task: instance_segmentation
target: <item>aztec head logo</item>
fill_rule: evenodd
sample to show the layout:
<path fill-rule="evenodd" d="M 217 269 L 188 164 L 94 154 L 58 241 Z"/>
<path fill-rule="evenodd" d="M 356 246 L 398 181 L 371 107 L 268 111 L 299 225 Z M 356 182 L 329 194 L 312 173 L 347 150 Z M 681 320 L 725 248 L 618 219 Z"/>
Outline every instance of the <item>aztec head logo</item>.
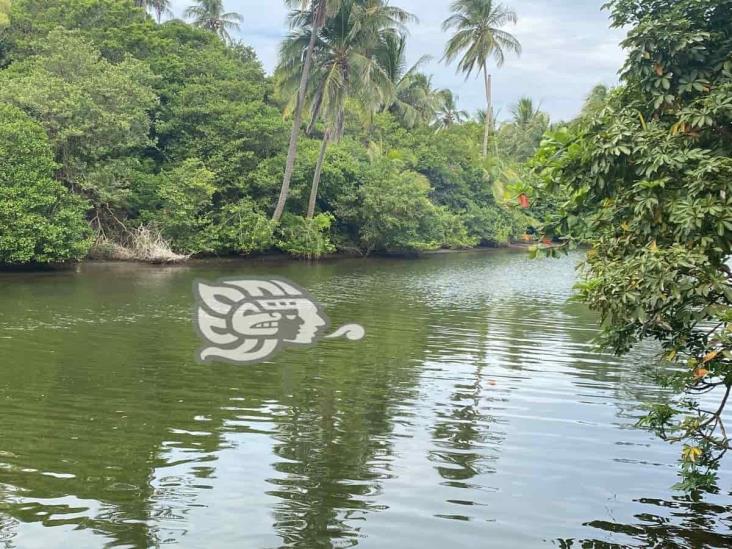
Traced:
<path fill-rule="evenodd" d="M 285 346 L 310 345 L 322 338 L 335 338 L 343 336 L 350 340 L 359 340 L 366 334 L 360 325 L 353 324 L 344 326 L 331 335 L 325 335 L 329 325 L 329 321 L 320 304 L 302 288 L 288 280 L 271 279 L 227 279 L 212 283 L 199 281 L 193 284 L 197 302 L 194 320 L 198 331 L 206 344 L 197 354 L 197 358 L 202 362 L 221 361 L 242 364 L 266 360 Z"/>

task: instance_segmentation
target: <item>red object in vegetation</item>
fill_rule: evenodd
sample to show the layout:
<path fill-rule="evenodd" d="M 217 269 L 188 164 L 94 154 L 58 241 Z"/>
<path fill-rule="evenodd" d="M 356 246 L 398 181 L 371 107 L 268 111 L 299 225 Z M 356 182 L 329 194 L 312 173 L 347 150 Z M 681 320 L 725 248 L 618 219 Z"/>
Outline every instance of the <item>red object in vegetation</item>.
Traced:
<path fill-rule="evenodd" d="M 521 207 L 525 209 L 529 207 L 529 200 L 526 194 L 523 193 L 519 195 L 518 200 L 519 203 Z"/>

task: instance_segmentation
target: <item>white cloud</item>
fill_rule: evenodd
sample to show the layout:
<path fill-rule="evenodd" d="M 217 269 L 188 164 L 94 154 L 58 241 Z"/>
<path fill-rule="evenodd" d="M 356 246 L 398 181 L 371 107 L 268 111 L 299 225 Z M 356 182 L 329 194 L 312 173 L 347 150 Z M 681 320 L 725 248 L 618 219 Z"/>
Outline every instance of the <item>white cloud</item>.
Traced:
<path fill-rule="evenodd" d="M 609 29 L 608 14 L 600 9 L 604 0 L 503 0 L 517 11 L 519 22 L 515 27 L 507 29 L 518 37 L 524 48 L 520 58 L 508 57 L 503 68 L 493 70 L 494 104 L 504 117 L 520 96 L 529 96 L 542 103 L 542 108 L 550 113 L 554 119 L 567 119 L 576 114 L 589 90 L 598 83 L 614 84 L 617 80 L 617 73 L 623 62 L 624 56 L 618 44 L 625 34 L 621 31 Z M 392 0 L 393 4 L 404 8 L 418 16 L 421 22 L 410 27 L 409 57 L 413 61 L 426 53 L 434 57 L 424 70 L 433 73 L 435 86 L 452 88 L 459 97 L 462 108 L 473 111 L 484 106 L 485 101 L 482 80 L 473 78 L 466 81 L 462 75 L 455 74 L 455 69 L 440 62 L 447 37 L 441 30 L 441 23 L 449 14 L 450 0 Z M 275 67 L 279 43 L 287 33 L 285 5 L 281 0 L 227 0 L 227 10 L 239 12 L 245 18 L 237 37 L 254 47 L 268 72 Z M 191 1 L 173 0 L 174 10 L 178 17 Z"/>

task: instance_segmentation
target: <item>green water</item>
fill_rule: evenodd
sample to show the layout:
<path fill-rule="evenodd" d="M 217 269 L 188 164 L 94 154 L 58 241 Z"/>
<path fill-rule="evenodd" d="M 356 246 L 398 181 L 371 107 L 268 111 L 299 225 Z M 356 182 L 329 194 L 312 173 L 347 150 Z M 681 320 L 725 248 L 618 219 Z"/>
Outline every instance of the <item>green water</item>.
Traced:
<path fill-rule="evenodd" d="M 205 262 L 170 268 L 123 264 L 88 264 L 69 272 L 0 274 L 0 547 L 150 547 L 169 544 L 198 548 L 357 547 L 376 548 L 692 546 L 727 546 L 732 543 L 730 497 L 725 492 L 695 502 L 672 492 L 678 450 L 633 427 L 643 401 L 664 396 L 637 371 L 643 352 L 623 360 L 596 353 L 589 342 L 596 331 L 596 319 L 580 305 L 568 303 L 577 256 L 555 261 L 531 261 L 520 251 L 436 255 L 420 260 L 343 260 L 316 264 L 267 262 Z M 287 350 L 268 363 L 251 366 L 200 365 L 193 358 L 199 343 L 191 321 L 193 279 L 239 276 L 284 276 L 309 289 L 325 306 L 334 326 L 357 321 L 367 329 L 364 341 L 324 341 L 314 348 Z M 721 485 L 730 486 L 729 470 L 724 470 Z"/>

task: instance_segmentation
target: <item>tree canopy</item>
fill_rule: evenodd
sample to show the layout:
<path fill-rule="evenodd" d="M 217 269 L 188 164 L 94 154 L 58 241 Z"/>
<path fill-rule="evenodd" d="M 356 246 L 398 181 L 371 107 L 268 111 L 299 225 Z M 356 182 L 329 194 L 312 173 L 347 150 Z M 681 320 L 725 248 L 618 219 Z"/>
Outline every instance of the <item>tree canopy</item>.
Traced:
<path fill-rule="evenodd" d="M 86 206 L 84 201 L 72 195 L 57 181 L 52 178 L 57 166 L 53 159 L 52 149 L 42 127 L 18 108 L 0 104 L 0 263 L 55 262 L 82 258 L 89 248 L 89 228 L 84 218 Z"/>
<path fill-rule="evenodd" d="M 193 24 L 174 19 L 161 21 L 169 3 L 119 0 L 16 0 L 12 5 L 6 30 L 0 32 L 0 105 L 19 110 L 43 131 L 43 147 L 49 147 L 55 167 L 46 174 L 85 218 L 94 238 L 93 257 L 134 257 L 140 237 L 164 250 L 161 259 L 179 254 L 248 254 L 279 250 L 299 256 L 315 257 L 332 251 L 410 253 L 441 247 L 504 244 L 523 232 L 532 219 L 506 204 L 504 194 L 494 192 L 503 173 L 480 158 L 480 123 L 469 118 L 449 91 L 433 89 L 430 76 L 421 71 L 422 61 L 411 67 L 405 66 L 406 29 L 410 14 L 382 0 L 292 3 L 292 34 L 283 44 L 281 62 L 273 78 L 265 74 L 254 50 L 227 35 L 241 19 L 237 14 L 224 12 L 222 2 L 195 2 L 187 12 Z M 301 107 L 306 128 L 294 123 L 300 146 L 293 156 L 287 146 L 287 131 L 302 83 L 302 60 L 310 50 L 313 77 L 305 87 Z M 0 261 L 60 261 L 84 257 L 89 235 L 73 224 L 68 233 L 79 237 L 74 253 L 9 255 Z M 288 165 L 292 171 L 281 222 L 269 221 Z M 402 211 L 424 217 L 401 220 Z M 384 193 L 386 184 L 393 184 L 396 191 Z"/>

